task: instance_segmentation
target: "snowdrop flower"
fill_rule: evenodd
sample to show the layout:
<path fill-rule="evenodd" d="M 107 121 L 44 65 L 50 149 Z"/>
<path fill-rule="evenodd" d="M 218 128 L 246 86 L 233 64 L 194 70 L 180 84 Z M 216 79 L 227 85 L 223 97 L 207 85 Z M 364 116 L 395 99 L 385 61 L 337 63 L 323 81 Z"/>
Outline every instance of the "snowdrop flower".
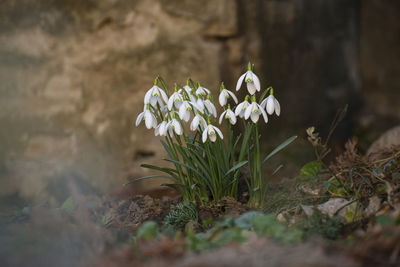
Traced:
<path fill-rule="evenodd" d="M 248 101 L 249 97 L 250 96 L 246 96 L 245 100 L 238 105 L 235 110 L 235 115 L 241 117 L 239 118 L 243 118 L 245 114 L 245 112 L 247 108 L 250 104 Z"/>
<path fill-rule="evenodd" d="M 205 104 L 204 106 L 204 101 L 200 98 L 198 98 L 198 99 L 194 101 L 195 105 L 195 107 L 200 113 L 204 114 Z"/>
<path fill-rule="evenodd" d="M 217 132 L 221 139 L 223 139 L 223 136 L 221 131 L 216 127 L 210 124 L 204 129 L 204 130 L 202 134 L 202 140 L 204 144 L 207 140 L 208 137 L 211 142 L 215 142 L 217 137 L 217 135 L 216 134 Z"/>
<path fill-rule="evenodd" d="M 266 124 L 268 121 L 268 119 L 267 114 L 261 106 L 253 99 L 254 100 L 247 108 L 245 112 L 244 118 L 247 120 L 250 117 L 253 123 L 257 123 L 258 120 L 260 115 L 262 114 L 263 117 Z"/>
<path fill-rule="evenodd" d="M 155 136 L 161 135 L 159 136 L 165 136 L 166 134 L 167 126 L 168 122 L 165 120 L 161 122 L 155 129 Z"/>
<path fill-rule="evenodd" d="M 236 87 L 236 91 L 238 91 L 240 88 L 243 82 L 243 79 L 246 83 L 246 84 L 248 91 L 250 94 L 251 95 L 255 94 L 256 91 L 260 91 L 260 82 L 258 76 L 253 73 L 252 68 L 253 67 L 251 63 L 249 61 L 248 67 L 248 71 L 241 75 L 237 83 Z"/>
<path fill-rule="evenodd" d="M 155 116 L 150 110 L 150 105 L 148 104 L 146 108 L 143 112 L 138 115 L 136 122 L 136 126 L 138 126 L 144 118 L 145 122 L 145 125 L 147 129 L 155 128 L 157 125 L 157 121 Z"/>
<path fill-rule="evenodd" d="M 197 113 L 193 119 L 190 125 L 190 130 L 194 131 L 199 130 L 197 129 L 203 129 L 207 127 L 207 123 L 205 119 L 198 113 Z M 200 128 L 199 127 L 200 125 Z"/>
<path fill-rule="evenodd" d="M 149 89 L 145 95 L 144 99 L 144 103 L 145 105 L 149 104 L 154 107 L 156 107 L 157 101 L 161 106 L 163 105 L 162 101 L 163 99 L 166 104 L 168 102 L 168 98 L 166 94 L 161 88 L 157 86 L 158 81 L 156 78 L 156 80 L 153 87 Z"/>
<path fill-rule="evenodd" d="M 278 117 L 280 114 L 280 105 L 278 101 L 273 95 L 273 89 L 271 89 L 271 93 L 270 96 L 269 96 L 261 102 L 261 106 L 265 109 L 269 115 L 271 115 L 275 112 Z"/>
<path fill-rule="evenodd" d="M 229 120 L 229 121 L 232 125 L 236 125 L 235 124 L 237 120 L 235 113 L 230 109 L 230 105 L 228 105 L 228 109 L 225 110 L 220 116 L 219 120 L 219 124 L 223 123 L 222 122 L 223 117 L 224 118 Z"/>
<path fill-rule="evenodd" d="M 192 110 L 192 107 L 190 102 L 185 100 L 186 101 L 183 101 L 179 109 L 179 113 L 178 114 L 181 120 L 185 121 L 186 123 L 190 118 L 190 114 Z"/>
<path fill-rule="evenodd" d="M 224 84 L 222 83 L 221 87 L 221 91 L 219 97 L 219 102 L 221 106 L 225 106 L 229 97 L 233 97 L 232 98 L 237 105 L 238 102 L 237 97 L 230 91 L 226 89 L 225 88 Z"/>
<path fill-rule="evenodd" d="M 209 114 L 213 115 L 216 119 L 217 116 L 217 112 L 216 109 L 214 105 L 210 100 L 209 97 L 203 102 L 205 107 Z"/>
<path fill-rule="evenodd" d="M 178 109 L 179 109 L 183 101 L 183 98 L 181 94 L 181 90 L 178 91 L 176 87 L 175 90 L 175 91 L 170 97 L 167 104 L 168 106 L 168 110 L 172 110 L 173 105 L 174 106 Z"/>
<path fill-rule="evenodd" d="M 165 133 L 166 132 L 168 131 L 170 136 L 172 136 L 174 131 L 177 135 L 181 135 L 183 134 L 183 130 L 182 126 L 178 120 L 174 118 L 170 121 L 169 121 L 164 129 Z M 165 134 L 166 136 L 166 133 Z"/>
<path fill-rule="evenodd" d="M 198 83 L 198 87 L 195 93 L 198 96 L 205 96 L 209 94 L 210 93 L 210 89 L 209 91 L 208 89 L 203 87 L 199 84 Z"/>

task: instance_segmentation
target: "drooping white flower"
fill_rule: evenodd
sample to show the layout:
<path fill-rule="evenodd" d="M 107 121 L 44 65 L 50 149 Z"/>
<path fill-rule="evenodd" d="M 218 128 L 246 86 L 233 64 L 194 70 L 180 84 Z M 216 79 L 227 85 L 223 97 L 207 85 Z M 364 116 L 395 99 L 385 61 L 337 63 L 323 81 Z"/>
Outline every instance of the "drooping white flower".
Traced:
<path fill-rule="evenodd" d="M 204 99 L 204 103 L 203 101 L 205 107 L 209 114 L 213 115 L 216 119 L 217 115 L 217 113 L 216 108 L 212 102 L 208 99 L 206 99 L 205 101 Z"/>
<path fill-rule="evenodd" d="M 183 87 L 186 92 L 189 96 L 192 95 L 192 89 L 188 84 Z"/>
<path fill-rule="evenodd" d="M 199 85 L 199 86 L 196 91 L 195 94 L 198 96 L 205 96 L 209 94 L 210 92 L 210 90 Z"/>
<path fill-rule="evenodd" d="M 150 111 L 149 104 L 148 104 L 146 109 L 141 113 L 138 116 L 136 122 L 136 126 L 138 126 L 144 118 L 145 122 L 145 125 L 147 129 L 155 128 L 157 125 L 157 121 L 155 115 Z"/>
<path fill-rule="evenodd" d="M 155 136 L 161 135 L 159 136 L 165 136 L 166 134 L 166 130 L 168 122 L 164 120 L 164 121 L 161 122 L 155 129 Z"/>
<path fill-rule="evenodd" d="M 221 139 L 223 139 L 223 136 L 221 131 L 216 127 L 210 124 L 204 129 L 204 130 L 202 134 L 202 140 L 204 144 L 207 140 L 208 137 L 211 142 L 215 142 L 217 137 L 217 132 Z"/>
<path fill-rule="evenodd" d="M 229 97 L 233 97 L 232 98 L 237 105 L 238 102 L 237 97 L 230 91 L 226 89 L 222 89 L 219 95 L 219 102 L 221 106 L 225 106 Z"/>
<path fill-rule="evenodd" d="M 162 100 L 166 103 L 168 102 L 168 98 L 166 94 L 163 89 L 162 89 L 155 84 L 152 88 L 149 89 L 145 95 L 144 99 L 144 103 L 145 105 L 149 104 L 154 107 L 156 107 L 157 101 L 162 107 L 163 103 Z"/>
<path fill-rule="evenodd" d="M 207 123 L 205 119 L 198 113 L 197 113 L 193 119 L 190 125 L 190 130 L 195 131 L 199 129 L 203 129 L 207 127 Z"/>
<path fill-rule="evenodd" d="M 261 102 L 261 106 L 265 109 L 269 115 L 271 115 L 275 112 L 278 117 L 280 114 L 280 105 L 278 101 L 273 95 L 274 94 L 270 94 L 270 96 L 269 96 Z"/>
<path fill-rule="evenodd" d="M 235 115 L 241 117 L 239 118 L 243 118 L 244 116 L 244 114 L 247 108 L 250 104 L 248 101 L 248 96 L 246 96 L 245 100 L 238 105 L 235 110 Z"/>
<path fill-rule="evenodd" d="M 204 114 L 205 107 L 204 102 L 201 98 L 199 98 L 193 102 L 196 104 L 194 105 L 197 110 L 201 113 Z"/>
<path fill-rule="evenodd" d="M 240 88 L 244 80 L 246 83 L 246 84 L 248 91 L 250 94 L 251 95 L 255 94 L 256 91 L 260 91 L 260 83 L 259 79 L 256 74 L 252 71 L 252 66 L 249 62 L 248 67 L 248 71 L 243 74 L 242 74 L 238 80 L 236 87 L 236 91 L 238 91 Z"/>
<path fill-rule="evenodd" d="M 186 122 L 189 121 L 190 117 L 190 112 L 191 114 L 192 108 L 191 103 L 188 101 L 183 101 L 179 109 L 179 113 L 178 114 L 180 119 Z"/>
<path fill-rule="evenodd" d="M 181 90 L 177 91 L 175 91 L 170 97 L 167 104 L 168 106 L 168 110 L 172 110 L 172 109 L 175 105 L 175 108 L 179 109 L 183 101 L 183 98 L 181 94 Z"/>
<path fill-rule="evenodd" d="M 236 125 L 235 124 L 237 120 L 235 113 L 231 110 L 229 106 L 228 105 L 228 109 L 225 110 L 220 116 L 219 120 L 219 124 L 223 123 L 222 122 L 223 117 L 224 118 L 229 120 L 229 121 L 232 125 Z"/>
<path fill-rule="evenodd" d="M 245 112 L 244 118 L 247 120 L 250 117 L 253 122 L 253 123 L 257 123 L 258 119 L 259 121 L 259 116 L 262 115 L 266 124 L 268 121 L 267 113 L 265 111 L 258 103 L 254 101 L 248 106 Z"/>
<path fill-rule="evenodd" d="M 182 135 L 183 133 L 183 129 L 181 124 L 180 123 L 177 119 L 174 118 L 170 121 L 169 121 L 164 129 L 165 135 L 168 130 L 169 135 L 172 136 L 174 131 L 177 135 Z"/>

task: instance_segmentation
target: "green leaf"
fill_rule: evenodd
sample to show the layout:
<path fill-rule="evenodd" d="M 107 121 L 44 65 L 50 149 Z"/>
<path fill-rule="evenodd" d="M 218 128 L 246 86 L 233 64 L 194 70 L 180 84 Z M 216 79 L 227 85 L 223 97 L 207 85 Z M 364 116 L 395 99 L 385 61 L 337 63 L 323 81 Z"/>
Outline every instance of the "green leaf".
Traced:
<path fill-rule="evenodd" d="M 157 170 L 163 172 L 164 172 L 171 175 L 171 173 L 177 173 L 177 171 L 171 168 L 159 167 L 154 165 L 146 164 L 141 164 L 140 166 L 144 168 L 152 169 Z"/>
<path fill-rule="evenodd" d="M 322 163 L 319 161 L 313 161 L 306 164 L 301 168 L 300 173 L 300 177 L 303 178 L 311 178 L 316 177 L 322 168 Z"/>
<path fill-rule="evenodd" d="M 177 180 L 170 176 L 160 175 L 149 175 L 151 176 L 146 176 L 142 177 L 129 181 L 128 182 L 123 184 L 125 186 L 130 184 L 133 183 L 143 180 L 155 178 L 165 178 L 170 179 L 174 181 L 175 181 Z"/>
<path fill-rule="evenodd" d="M 263 163 L 263 165 L 266 161 L 279 152 L 294 141 L 297 137 L 298 136 L 292 136 L 286 140 L 278 146 L 264 158 Z"/>
<path fill-rule="evenodd" d="M 284 165 L 282 164 L 280 165 L 276 168 L 272 174 L 272 176 L 276 174 L 281 168 L 283 168 Z"/>
<path fill-rule="evenodd" d="M 238 169 L 242 167 L 243 166 L 248 163 L 247 159 L 246 161 L 243 161 L 237 164 L 226 172 L 225 175 L 226 176 Z"/>

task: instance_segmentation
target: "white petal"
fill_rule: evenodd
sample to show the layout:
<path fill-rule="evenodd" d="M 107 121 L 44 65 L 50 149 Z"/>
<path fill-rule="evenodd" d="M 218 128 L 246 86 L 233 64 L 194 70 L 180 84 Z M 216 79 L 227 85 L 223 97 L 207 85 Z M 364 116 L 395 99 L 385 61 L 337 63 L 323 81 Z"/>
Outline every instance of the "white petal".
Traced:
<path fill-rule="evenodd" d="M 237 92 L 240 88 L 245 77 L 247 73 L 243 73 L 245 74 L 241 75 L 237 82 L 236 89 Z"/>
<path fill-rule="evenodd" d="M 196 104 L 197 108 L 200 113 L 204 113 L 204 104 L 203 100 L 199 99 L 197 99 Z"/>
<path fill-rule="evenodd" d="M 260 91 L 260 83 L 259 79 L 256 74 L 252 73 L 252 76 L 255 87 L 257 91 Z"/>
<path fill-rule="evenodd" d="M 253 108 L 254 101 L 253 103 L 249 105 L 246 109 L 244 114 L 244 118 L 247 120 L 250 116 L 252 112 Z"/>
<path fill-rule="evenodd" d="M 265 99 L 261 102 L 260 106 L 264 109 L 266 108 L 267 100 L 267 98 Z"/>
<path fill-rule="evenodd" d="M 265 110 L 261 108 L 260 110 L 266 124 L 268 122 L 268 118 L 267 114 Z"/>
<path fill-rule="evenodd" d="M 168 109 L 168 110 L 172 110 L 172 109 L 174 102 L 173 96 L 171 96 L 168 101 L 167 103 Z"/>
<path fill-rule="evenodd" d="M 257 89 L 256 88 L 253 82 L 250 82 L 246 83 L 247 88 L 249 93 L 251 94 L 249 95 L 254 95 Z"/>
<path fill-rule="evenodd" d="M 158 125 L 155 129 L 155 136 L 161 135 L 160 134 L 159 129 L 160 131 L 160 125 Z"/>
<path fill-rule="evenodd" d="M 152 89 L 153 88 L 149 89 L 145 95 L 144 99 L 144 103 L 145 105 L 149 103 L 150 101 L 150 99 L 152 95 Z"/>
<path fill-rule="evenodd" d="M 159 127 L 159 132 L 160 136 L 163 136 L 165 131 L 165 127 L 167 123 L 164 121 L 162 122 L 161 123 Z"/>
<path fill-rule="evenodd" d="M 153 125 L 153 117 L 150 111 L 146 110 L 144 115 L 146 128 L 149 129 L 151 129 Z"/>
<path fill-rule="evenodd" d="M 236 116 L 233 112 L 234 111 L 228 110 L 227 113 L 228 117 L 229 115 L 229 120 L 232 125 L 234 125 L 236 122 L 237 121 Z"/>
<path fill-rule="evenodd" d="M 236 116 L 233 116 L 232 118 L 231 116 L 229 120 L 232 125 L 235 125 L 237 121 L 237 120 Z"/>
<path fill-rule="evenodd" d="M 208 132 L 207 127 L 206 127 L 203 132 L 202 135 L 202 140 L 204 144 L 206 142 L 208 133 L 206 132 Z"/>
<path fill-rule="evenodd" d="M 193 131 L 194 131 L 198 128 L 199 122 L 199 117 L 196 115 L 192 121 L 190 125 L 190 129 Z"/>
<path fill-rule="evenodd" d="M 168 98 L 165 92 L 160 88 L 159 87 L 160 94 L 161 92 L 161 96 L 166 104 L 168 102 Z"/>
<path fill-rule="evenodd" d="M 185 112 L 182 120 L 185 120 L 183 121 L 188 122 L 190 118 L 190 111 L 186 110 Z"/>
<path fill-rule="evenodd" d="M 238 116 L 242 110 L 245 103 L 246 102 L 242 102 L 236 107 L 235 111 L 235 115 Z"/>
<path fill-rule="evenodd" d="M 227 90 L 228 94 L 230 94 L 230 95 L 233 99 L 236 104 L 238 103 L 238 99 L 237 98 L 233 92 Z"/>
<path fill-rule="evenodd" d="M 280 114 L 280 105 L 277 99 L 275 97 L 274 101 L 275 107 L 275 112 L 278 117 Z"/>
<path fill-rule="evenodd" d="M 179 113 L 178 114 L 180 119 L 183 120 L 184 117 L 186 112 L 186 106 L 185 104 L 186 102 L 182 104 L 179 109 Z"/>
<path fill-rule="evenodd" d="M 266 110 L 269 115 L 272 115 L 274 111 L 275 107 L 274 109 L 275 102 L 274 104 L 274 97 L 275 96 L 271 95 L 267 98 Z"/>
<path fill-rule="evenodd" d="M 183 131 L 181 124 L 175 119 L 174 118 L 173 123 L 174 129 L 176 134 L 181 135 L 182 135 Z"/>
<path fill-rule="evenodd" d="M 204 118 L 200 116 L 200 121 L 203 128 L 204 130 L 207 126 L 207 123 L 205 119 Z"/>
<path fill-rule="evenodd" d="M 221 92 L 219 96 L 219 102 L 221 106 L 225 106 L 227 102 L 227 100 L 225 96 L 225 92 L 224 91 L 226 90 L 221 91 Z"/>
<path fill-rule="evenodd" d="M 217 132 L 221 139 L 223 139 L 223 135 L 221 131 L 220 132 L 220 128 L 219 130 L 218 128 L 214 126 L 213 129 Z"/>
<path fill-rule="evenodd" d="M 151 106 L 156 107 L 158 98 L 153 96 L 151 96 L 149 102 Z"/>
<path fill-rule="evenodd" d="M 216 140 L 216 136 L 215 131 L 214 133 L 209 135 L 209 138 L 211 142 L 215 142 Z"/>
<path fill-rule="evenodd" d="M 219 124 L 223 123 L 222 122 L 222 118 L 223 120 L 225 113 L 228 111 L 226 110 L 223 112 L 222 113 L 220 116 L 219 120 Z"/>
<path fill-rule="evenodd" d="M 142 120 L 144 116 L 145 112 L 143 112 L 139 114 L 136 121 L 136 126 L 138 126 Z"/>
<path fill-rule="evenodd" d="M 260 112 L 255 113 L 253 112 L 252 112 L 250 118 L 251 116 L 251 121 L 252 119 L 253 123 L 257 123 L 258 120 L 260 115 Z"/>

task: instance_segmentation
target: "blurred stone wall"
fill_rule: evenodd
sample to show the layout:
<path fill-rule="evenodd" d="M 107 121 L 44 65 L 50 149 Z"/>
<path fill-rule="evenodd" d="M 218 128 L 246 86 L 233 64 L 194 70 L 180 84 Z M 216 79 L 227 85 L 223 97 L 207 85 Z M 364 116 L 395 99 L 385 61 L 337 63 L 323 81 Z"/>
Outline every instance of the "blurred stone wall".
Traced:
<path fill-rule="evenodd" d="M 152 85 L 154 79 L 159 73 L 171 87 L 175 81 L 183 84 L 188 76 L 199 81 L 216 94 L 222 79 L 232 90 L 238 76 L 244 71 L 248 60 L 254 62 L 264 88 L 273 85 L 283 110 L 280 120 L 271 120 L 265 131 L 265 139 L 278 134 L 285 136 L 302 133 L 309 124 L 328 125 L 336 109 L 347 103 L 351 104 L 352 114 L 360 109 L 364 80 L 369 84 L 365 89 L 370 91 L 376 86 L 381 87 L 380 101 L 398 114 L 398 105 L 392 98 L 398 96 L 398 79 L 393 74 L 399 70 L 397 50 L 386 72 L 375 65 L 385 55 L 388 61 L 391 54 L 374 39 L 380 33 L 373 10 L 378 6 L 382 16 L 389 12 L 392 16 L 383 21 L 391 32 L 399 29 L 398 12 L 373 1 L 347 0 L 267 0 L 217 0 L 104 0 L 100 1 L 56 0 L 5 0 L 0 2 L 0 195 L 16 192 L 37 199 L 50 199 L 56 203 L 64 200 L 75 189 L 85 192 L 108 192 L 119 188 L 128 179 L 150 174 L 139 167 L 143 162 L 157 164 L 164 155 L 157 137 L 143 127 L 133 127 L 136 116 L 142 111 L 144 94 Z M 399 40 L 388 33 L 386 37 L 391 44 L 390 49 L 395 51 Z M 367 104 L 375 107 L 374 98 L 368 92 Z M 145 188 L 154 187 L 160 181 L 147 181 Z M 360 72 L 360 27 L 361 31 L 361 61 L 364 65 Z M 346 130 L 351 133 L 351 116 Z M 134 184 L 132 190 L 141 190 L 139 184 Z M 367 30 L 359 24 L 370 26 L 374 31 Z M 369 83 L 370 79 L 380 82 Z"/>

